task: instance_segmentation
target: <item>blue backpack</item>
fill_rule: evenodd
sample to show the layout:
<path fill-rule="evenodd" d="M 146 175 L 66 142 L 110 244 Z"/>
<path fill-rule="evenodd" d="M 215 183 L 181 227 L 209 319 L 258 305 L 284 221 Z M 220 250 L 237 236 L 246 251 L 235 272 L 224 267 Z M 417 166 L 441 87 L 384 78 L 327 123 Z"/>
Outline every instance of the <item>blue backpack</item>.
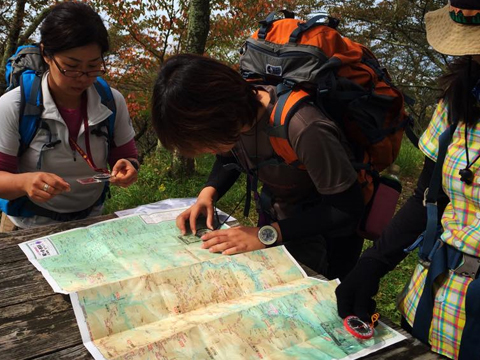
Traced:
<path fill-rule="evenodd" d="M 20 144 L 17 157 L 20 157 L 28 148 L 39 128 L 43 126 L 41 116 L 43 109 L 43 100 L 41 88 L 42 75 L 46 69 L 38 44 L 20 46 L 16 51 L 7 61 L 5 77 L 6 77 L 6 92 L 20 86 L 21 90 L 21 98 L 19 120 Z M 25 196 L 14 200 L 0 199 L 0 210 L 11 216 L 24 216 L 43 215 L 61 221 L 67 221 L 86 217 L 91 209 L 87 209 L 87 214 L 63 214 L 52 212 L 48 215 Z M 99 134 L 106 135 L 109 149 L 114 147 L 113 137 L 116 114 L 116 106 L 111 89 L 106 81 L 99 77 L 94 85 L 101 98 L 101 102 L 111 110 L 112 114 L 105 120 L 106 124 L 107 134 Z M 109 188 L 106 181 L 104 191 L 99 201 L 103 203 Z M 41 215 L 38 211 L 43 211 Z"/>

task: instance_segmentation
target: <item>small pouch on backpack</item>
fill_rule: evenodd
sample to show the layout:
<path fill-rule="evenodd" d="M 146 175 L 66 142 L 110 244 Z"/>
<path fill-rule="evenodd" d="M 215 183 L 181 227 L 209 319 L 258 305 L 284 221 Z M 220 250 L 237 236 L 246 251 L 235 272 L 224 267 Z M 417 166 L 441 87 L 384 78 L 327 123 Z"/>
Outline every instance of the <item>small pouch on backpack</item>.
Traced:
<path fill-rule="evenodd" d="M 402 186 L 399 180 L 386 176 L 380 176 L 375 185 L 375 190 L 372 198 L 366 209 L 359 227 L 359 234 L 365 238 L 371 240 L 375 240 L 379 238 L 383 231 L 391 220 L 395 212 L 399 197 L 402 190 Z"/>

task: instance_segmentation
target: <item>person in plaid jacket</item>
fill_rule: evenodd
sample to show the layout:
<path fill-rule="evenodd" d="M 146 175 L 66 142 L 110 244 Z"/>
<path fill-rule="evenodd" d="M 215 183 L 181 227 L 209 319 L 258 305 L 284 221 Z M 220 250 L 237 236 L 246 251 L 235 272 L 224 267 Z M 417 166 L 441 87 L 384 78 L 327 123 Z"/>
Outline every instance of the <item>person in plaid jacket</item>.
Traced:
<path fill-rule="evenodd" d="M 438 249 L 433 252 L 431 263 L 420 261 L 399 299 L 398 307 L 402 315 L 402 326 L 422 341 L 428 343 L 433 351 L 453 359 L 480 359 L 480 281 L 478 277 L 480 262 L 480 58 L 480 2 L 472 0 L 451 0 L 449 4 L 441 9 L 427 13 L 425 18 L 428 42 L 437 51 L 445 55 L 460 56 L 452 65 L 449 73 L 439 79 L 443 92 L 427 129 L 420 138 L 419 147 L 425 155 L 425 162 L 415 192 L 398 212 L 380 239 L 369 249 L 365 251 L 356 266 L 337 288 L 338 313 L 342 318 L 353 314 L 368 322 L 375 310 L 373 296 L 377 293 L 380 279 L 397 265 L 407 254 L 404 250 L 412 245 L 426 227 L 428 216 L 423 201 L 432 176 L 439 151 L 439 137 L 450 127 L 454 129 L 441 170 L 442 185 L 437 198 L 438 220 L 442 227 Z M 432 275 L 433 269 L 442 268 L 437 277 Z M 431 304 L 425 312 L 423 297 Z M 428 285 L 433 290 L 425 294 Z M 446 256 L 437 256 L 441 250 Z"/>

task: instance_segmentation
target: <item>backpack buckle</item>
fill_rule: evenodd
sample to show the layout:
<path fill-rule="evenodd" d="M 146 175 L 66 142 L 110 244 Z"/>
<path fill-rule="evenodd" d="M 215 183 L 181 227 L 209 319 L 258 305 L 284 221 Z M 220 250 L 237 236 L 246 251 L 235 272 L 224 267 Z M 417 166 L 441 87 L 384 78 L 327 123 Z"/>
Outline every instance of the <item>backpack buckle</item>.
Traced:
<path fill-rule="evenodd" d="M 433 202 L 428 202 L 427 199 L 429 191 L 429 188 L 426 188 L 424 193 L 423 204 L 424 208 L 425 206 L 426 208 L 428 203 L 435 205 L 437 205 L 437 202 L 431 203 Z"/>
<path fill-rule="evenodd" d="M 317 88 L 317 98 L 320 98 L 326 96 L 330 91 L 330 89 L 326 88 L 321 88 L 323 89 Z"/>
<path fill-rule="evenodd" d="M 289 88 L 290 89 L 292 89 L 296 84 L 296 82 L 292 80 L 286 79 L 284 79 L 283 84 Z"/>
<path fill-rule="evenodd" d="M 473 279 L 475 279 L 477 276 L 479 272 L 480 266 L 480 258 L 464 253 L 463 254 L 463 260 L 459 266 L 453 270 L 456 274 L 465 277 L 469 277 Z"/>

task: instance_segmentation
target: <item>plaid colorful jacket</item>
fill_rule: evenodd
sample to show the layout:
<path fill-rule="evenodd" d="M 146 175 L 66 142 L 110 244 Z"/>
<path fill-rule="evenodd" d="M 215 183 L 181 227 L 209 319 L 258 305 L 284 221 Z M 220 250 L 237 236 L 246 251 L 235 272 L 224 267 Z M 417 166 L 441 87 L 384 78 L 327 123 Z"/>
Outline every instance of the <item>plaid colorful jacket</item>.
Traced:
<path fill-rule="evenodd" d="M 450 143 L 442 171 L 442 181 L 443 189 L 450 199 L 442 218 L 442 225 L 444 229 L 442 240 L 461 251 L 474 256 L 480 256 L 480 160 L 474 163 L 470 168 L 474 174 L 473 184 L 467 185 L 460 181 L 459 170 L 466 168 L 465 131 L 467 131 L 469 157 L 471 163 L 480 153 L 480 121 L 475 127 L 466 129 L 465 124 L 459 124 Z M 471 278 L 460 276 L 451 271 L 441 283 L 437 283 L 438 288 L 435 298 L 433 316 L 429 339 L 432 351 L 454 359 L 458 357 L 462 333 L 465 323 L 465 295 Z M 422 293 L 427 271 L 422 265 L 418 264 L 399 301 L 399 309 L 410 325 L 413 325 L 417 305 Z M 440 101 L 427 129 L 420 139 L 419 143 L 421 151 L 432 160 L 436 161 L 438 150 L 438 138 L 448 126 L 446 105 Z"/>

